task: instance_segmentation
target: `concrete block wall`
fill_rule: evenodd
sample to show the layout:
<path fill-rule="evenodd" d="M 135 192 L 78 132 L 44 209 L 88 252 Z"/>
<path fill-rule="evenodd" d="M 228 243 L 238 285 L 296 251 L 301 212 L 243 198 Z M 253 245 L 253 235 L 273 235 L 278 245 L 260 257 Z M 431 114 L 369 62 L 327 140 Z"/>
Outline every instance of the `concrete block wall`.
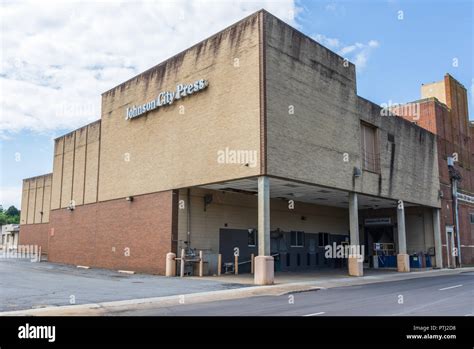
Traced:
<path fill-rule="evenodd" d="M 355 66 L 346 63 L 344 59 L 267 13 L 265 20 L 265 30 L 266 118 L 266 149 L 268 174 L 366 194 L 381 196 L 439 208 L 438 190 L 439 186 L 436 137 L 427 131 L 400 118 L 382 116 L 380 107 L 356 95 Z M 354 167 L 361 167 L 361 120 L 377 127 L 377 140 L 379 144 L 381 170 L 379 174 L 363 171 L 361 178 L 354 179 L 353 172 Z M 393 143 L 387 139 L 390 133 L 394 138 Z M 295 114 L 289 113 L 292 108 Z"/>
<path fill-rule="evenodd" d="M 50 214 L 50 203 L 52 179 L 52 174 L 46 174 L 46 175 L 29 178 L 23 180 L 20 223 L 22 225 L 48 223 Z"/>
<path fill-rule="evenodd" d="M 226 149 L 255 151 L 259 160 L 260 148 L 259 32 L 259 14 L 254 14 L 228 28 L 107 92 L 102 95 L 102 123 L 99 189 L 99 201 L 108 200 L 120 197 L 220 181 L 260 174 L 260 167 L 228 165 L 217 163 L 218 151 Z M 125 120 L 126 108 L 155 99 L 161 91 L 173 91 L 178 83 L 191 83 L 200 79 L 208 80 L 209 86 L 203 90 L 131 120 Z"/>
<path fill-rule="evenodd" d="M 51 205 L 51 210 L 68 207 L 72 202 L 76 205 L 81 205 L 96 202 L 98 193 L 99 153 L 100 149 L 101 119 L 55 140 L 52 182 Z"/>

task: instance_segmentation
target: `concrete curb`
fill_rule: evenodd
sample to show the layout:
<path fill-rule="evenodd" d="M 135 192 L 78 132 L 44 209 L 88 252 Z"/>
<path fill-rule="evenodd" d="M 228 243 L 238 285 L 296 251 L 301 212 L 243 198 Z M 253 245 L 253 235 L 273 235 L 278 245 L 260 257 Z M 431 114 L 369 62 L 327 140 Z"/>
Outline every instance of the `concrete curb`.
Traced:
<path fill-rule="evenodd" d="M 423 277 L 430 277 L 459 274 L 465 272 L 474 272 L 474 267 L 456 269 L 444 269 L 405 273 L 386 274 L 378 276 L 373 276 L 337 278 L 327 280 L 260 286 L 244 287 L 235 289 L 205 292 L 159 297 L 137 299 L 65 306 L 59 306 L 4 312 L 0 312 L 0 316 L 89 316 L 118 315 L 122 312 L 139 309 L 158 308 L 228 300 L 260 296 L 279 296 L 291 293 L 338 287 L 356 286 L 376 283 L 408 280 Z"/>

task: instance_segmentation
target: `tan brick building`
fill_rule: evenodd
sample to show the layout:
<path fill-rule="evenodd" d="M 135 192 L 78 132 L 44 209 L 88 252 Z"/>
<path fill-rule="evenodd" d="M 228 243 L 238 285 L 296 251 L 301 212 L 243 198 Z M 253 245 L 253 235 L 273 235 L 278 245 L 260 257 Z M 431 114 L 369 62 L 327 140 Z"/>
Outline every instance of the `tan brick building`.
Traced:
<path fill-rule="evenodd" d="M 22 243 L 41 244 L 50 261 L 164 274 L 166 252 L 203 250 L 207 272 L 213 274 L 225 263 L 233 261 L 234 248 L 239 247 L 241 261 L 249 260 L 251 252 L 259 256 L 255 260 L 256 284 L 273 282 L 273 270 L 296 270 L 348 265 L 351 275 L 361 275 L 362 266 L 373 267 L 379 253 L 393 256 L 401 272 L 409 270 L 408 254 L 423 253 L 423 263 L 440 266 L 440 185 L 438 163 L 438 143 L 435 135 L 399 117 L 383 117 L 381 108 L 357 95 L 355 66 L 268 13 L 261 10 L 103 94 L 101 119 L 55 140 L 53 174 L 24 180 L 20 239 Z M 325 257 L 325 247 L 333 243 L 365 246 L 365 259 L 336 260 Z M 222 254 L 222 264 L 217 266 L 218 254 Z"/>

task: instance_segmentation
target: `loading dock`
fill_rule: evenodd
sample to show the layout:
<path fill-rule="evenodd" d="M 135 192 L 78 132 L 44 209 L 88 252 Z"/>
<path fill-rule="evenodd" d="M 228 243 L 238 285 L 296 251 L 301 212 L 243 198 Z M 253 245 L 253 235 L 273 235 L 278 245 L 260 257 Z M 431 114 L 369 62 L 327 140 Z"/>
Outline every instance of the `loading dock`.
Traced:
<path fill-rule="evenodd" d="M 274 258 L 273 272 L 295 272 L 317 270 L 328 268 L 349 268 L 349 258 L 327 257 L 326 252 L 329 247 L 347 244 L 351 246 L 350 223 L 348 193 L 344 191 L 274 178 L 269 178 L 270 224 L 269 240 L 270 254 Z M 216 263 L 211 274 L 217 274 L 218 267 L 222 273 L 225 265 L 234 263 L 235 250 L 239 251 L 239 274 L 251 273 L 251 255 L 258 255 L 259 245 L 257 192 L 257 177 L 237 181 L 214 184 L 190 189 L 192 218 L 191 235 L 193 241 L 200 240 L 199 234 L 204 234 L 209 245 L 200 247 L 207 249 L 210 254 L 221 255 L 222 259 L 220 266 Z M 409 267 L 431 267 L 426 261 L 417 265 L 413 256 L 421 254 L 422 258 L 431 253 L 433 258 L 428 258 L 431 263 L 434 259 L 434 229 L 432 208 L 403 202 L 401 210 L 399 201 L 359 194 L 357 204 L 360 226 L 358 237 L 364 249 L 364 268 L 396 268 L 400 271 L 409 271 Z M 399 221 L 402 214 L 404 218 L 403 222 L 405 238 L 400 240 Z M 180 216 L 181 227 L 186 226 L 187 212 Z M 187 201 L 187 190 L 181 190 L 180 200 Z M 226 216 L 225 220 L 215 221 L 213 217 L 221 217 Z M 378 264 L 373 264 L 375 255 L 379 260 Z M 406 254 L 401 263 L 399 254 Z M 206 222 L 204 227 L 195 221 Z M 186 237 L 184 231 L 180 232 L 180 237 Z M 205 212 L 202 205 L 205 199 L 206 205 Z M 211 244 L 215 238 L 215 245 Z"/>

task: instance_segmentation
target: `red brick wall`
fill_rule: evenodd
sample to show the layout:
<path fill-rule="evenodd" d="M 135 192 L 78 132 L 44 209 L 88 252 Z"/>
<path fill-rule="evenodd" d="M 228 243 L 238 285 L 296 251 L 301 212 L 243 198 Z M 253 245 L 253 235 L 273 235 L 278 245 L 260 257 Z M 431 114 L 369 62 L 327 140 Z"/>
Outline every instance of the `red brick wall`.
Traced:
<path fill-rule="evenodd" d="M 474 265 L 474 257 L 473 253 L 474 249 L 472 246 L 474 245 L 474 224 L 470 224 L 470 214 L 473 213 L 474 215 L 474 207 L 468 204 L 463 203 L 459 202 L 459 220 L 461 235 L 460 233 L 461 247 L 461 254 L 462 264 L 467 265 Z"/>
<path fill-rule="evenodd" d="M 45 223 L 43 224 L 34 224 L 20 225 L 19 240 L 19 245 L 36 245 L 41 246 L 42 253 L 48 253 L 48 241 L 49 223 Z"/>
<path fill-rule="evenodd" d="M 73 211 L 61 209 L 51 211 L 50 224 L 55 233 L 49 237 L 49 249 L 48 260 L 53 262 L 132 271 L 156 274 L 165 274 L 165 254 L 175 249 L 175 237 L 177 233 L 177 200 L 178 196 L 171 191 L 135 196 L 132 202 L 126 201 L 125 198 L 79 206 Z"/>

